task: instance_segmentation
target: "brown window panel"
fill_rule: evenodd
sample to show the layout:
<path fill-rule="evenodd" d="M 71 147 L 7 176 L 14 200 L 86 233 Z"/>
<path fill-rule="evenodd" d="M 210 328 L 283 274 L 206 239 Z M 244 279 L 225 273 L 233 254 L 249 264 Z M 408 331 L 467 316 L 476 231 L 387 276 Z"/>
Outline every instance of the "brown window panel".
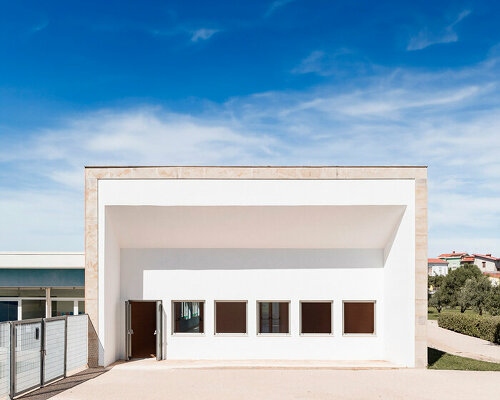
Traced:
<path fill-rule="evenodd" d="M 301 334 L 332 334 L 332 302 L 301 302 Z"/>
<path fill-rule="evenodd" d="M 223 333 L 246 334 L 246 310 L 247 306 L 246 302 L 215 301 L 215 318 L 216 320 L 215 333 Z"/>
<path fill-rule="evenodd" d="M 344 334 L 375 334 L 375 302 L 344 302 Z"/>

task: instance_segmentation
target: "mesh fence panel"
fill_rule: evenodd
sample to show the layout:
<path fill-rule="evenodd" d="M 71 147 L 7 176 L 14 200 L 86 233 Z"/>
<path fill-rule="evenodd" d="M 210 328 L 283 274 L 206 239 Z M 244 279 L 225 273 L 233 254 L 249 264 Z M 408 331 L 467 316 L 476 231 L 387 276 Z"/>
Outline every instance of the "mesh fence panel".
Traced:
<path fill-rule="evenodd" d="M 15 335 L 16 339 L 15 346 L 15 389 L 17 393 L 40 385 L 41 381 L 41 338 L 42 322 L 29 323 L 21 324 L 15 326 Z"/>
<path fill-rule="evenodd" d="M 64 318 L 59 320 L 45 321 L 45 348 L 44 371 L 44 381 L 47 382 L 60 377 L 64 376 L 65 348 L 65 322 Z"/>
<path fill-rule="evenodd" d="M 88 322 L 87 315 L 80 315 L 76 316 L 67 316 L 67 372 L 86 366 L 87 362 L 87 354 L 88 348 L 87 344 L 88 334 Z"/>
<path fill-rule="evenodd" d="M 0 323 L 0 399 L 7 397 L 10 392 L 10 323 Z"/>

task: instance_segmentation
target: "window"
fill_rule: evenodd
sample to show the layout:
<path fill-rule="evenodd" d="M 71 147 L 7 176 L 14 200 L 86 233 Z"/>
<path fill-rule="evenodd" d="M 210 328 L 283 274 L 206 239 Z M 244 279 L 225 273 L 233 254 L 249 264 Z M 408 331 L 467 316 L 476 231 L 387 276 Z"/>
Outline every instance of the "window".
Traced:
<path fill-rule="evenodd" d="M 78 314 L 85 314 L 85 301 L 78 301 Z"/>
<path fill-rule="evenodd" d="M 27 289 L 21 288 L 0 288 L 0 297 L 17 297 L 44 298 L 46 297 L 46 293 L 45 289 L 35 288 L 25 288 Z"/>
<path fill-rule="evenodd" d="M 172 333 L 204 333 L 204 302 L 188 302 L 175 301 L 173 304 L 173 313 L 172 313 L 174 320 Z"/>
<path fill-rule="evenodd" d="M 215 301 L 215 334 L 247 334 L 247 301 Z"/>
<path fill-rule="evenodd" d="M 318 301 L 312 302 L 304 301 L 301 304 L 301 334 L 332 334 L 332 301 L 327 301 L 322 302 Z"/>
<path fill-rule="evenodd" d="M 483 269 L 487 268 L 486 267 L 486 262 L 484 261 L 483 260 L 482 265 Z"/>
<path fill-rule="evenodd" d="M 351 302 L 344 302 L 344 334 L 375 334 L 375 301 L 353 301 Z"/>
<path fill-rule="evenodd" d="M 69 315 L 73 315 L 74 313 L 74 301 L 52 301 L 51 303 L 52 313 L 52 317 L 62 316 Z"/>
<path fill-rule="evenodd" d="M 84 298 L 84 289 L 82 288 L 73 288 L 69 289 L 65 288 L 51 288 L 50 293 L 50 297 L 74 298 Z"/>
<path fill-rule="evenodd" d="M 17 320 L 18 318 L 18 301 L 0 301 L 0 322 Z"/>
<path fill-rule="evenodd" d="M 289 333 L 289 302 L 257 302 L 259 316 L 258 323 L 258 334 L 279 333 Z"/>
<path fill-rule="evenodd" d="M 22 300 L 22 320 L 37 318 L 45 318 L 46 308 L 46 300 Z"/>

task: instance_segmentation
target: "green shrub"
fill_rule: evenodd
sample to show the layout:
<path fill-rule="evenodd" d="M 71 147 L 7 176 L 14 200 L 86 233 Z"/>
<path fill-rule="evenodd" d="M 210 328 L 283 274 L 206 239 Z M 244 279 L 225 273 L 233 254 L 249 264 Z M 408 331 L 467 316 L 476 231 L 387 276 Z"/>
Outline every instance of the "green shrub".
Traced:
<path fill-rule="evenodd" d="M 460 333 L 490 341 L 491 342 L 500 344 L 500 316 L 485 316 L 457 313 L 441 313 L 438 318 L 438 325 L 443 328 L 451 330 Z"/>

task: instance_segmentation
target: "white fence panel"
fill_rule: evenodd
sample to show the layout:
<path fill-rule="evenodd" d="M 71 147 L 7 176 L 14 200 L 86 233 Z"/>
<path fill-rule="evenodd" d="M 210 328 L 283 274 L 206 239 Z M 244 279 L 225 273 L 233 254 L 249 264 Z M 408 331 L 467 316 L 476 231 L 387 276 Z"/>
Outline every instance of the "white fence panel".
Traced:
<path fill-rule="evenodd" d="M 0 323 L 0 399 L 7 398 L 10 392 L 10 327 L 10 323 Z"/>
<path fill-rule="evenodd" d="M 41 340 L 42 322 L 34 322 L 32 323 L 26 323 L 15 325 L 15 370 L 15 386 L 16 394 L 41 385 Z"/>
<path fill-rule="evenodd" d="M 45 330 L 44 335 L 45 347 L 44 370 L 44 382 L 48 382 L 58 378 L 63 377 L 65 372 L 64 368 L 65 358 L 65 329 L 66 323 L 64 319 L 59 319 L 57 320 L 51 320 L 45 321 Z"/>
<path fill-rule="evenodd" d="M 73 370 L 87 366 L 88 350 L 87 342 L 88 338 L 88 322 L 87 315 L 80 315 L 76 316 L 67 316 L 67 372 L 71 372 Z"/>

